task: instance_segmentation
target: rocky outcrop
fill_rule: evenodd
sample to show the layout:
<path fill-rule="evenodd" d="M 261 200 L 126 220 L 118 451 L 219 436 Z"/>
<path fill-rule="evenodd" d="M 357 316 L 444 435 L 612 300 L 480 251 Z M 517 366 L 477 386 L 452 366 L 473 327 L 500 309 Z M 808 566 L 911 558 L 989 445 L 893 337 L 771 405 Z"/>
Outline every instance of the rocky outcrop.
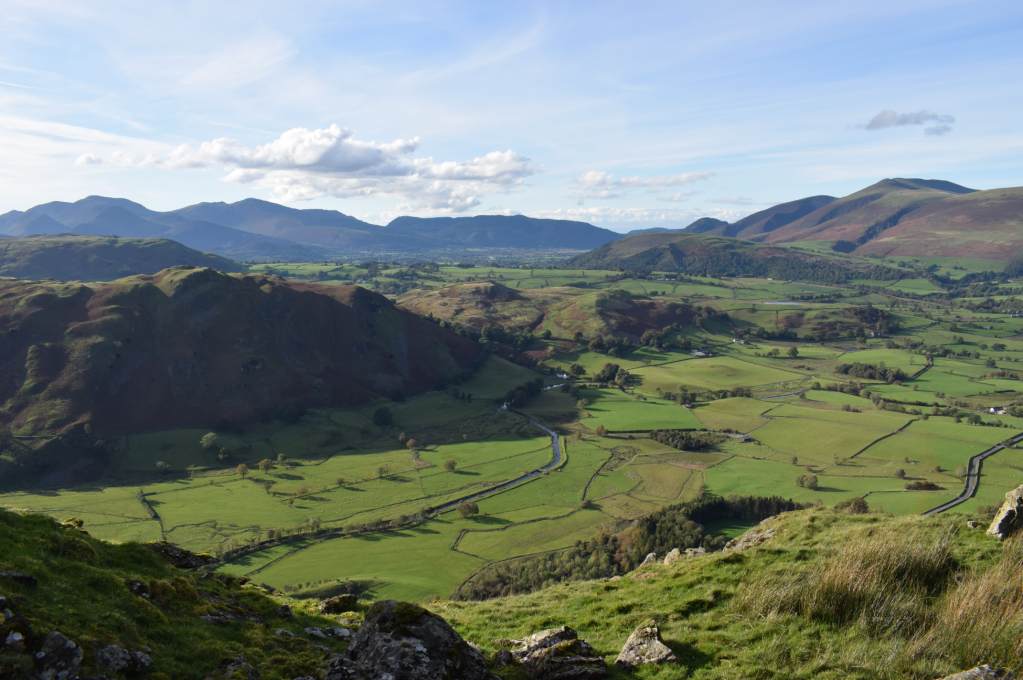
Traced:
<path fill-rule="evenodd" d="M 52 632 L 46 639 L 41 648 L 34 656 L 34 661 L 38 680 L 73 680 L 77 678 L 84 653 L 76 644 L 58 632 Z"/>
<path fill-rule="evenodd" d="M 318 609 L 321 613 L 328 614 L 339 614 L 356 610 L 357 600 L 357 596 L 353 594 L 344 594 L 327 599 L 320 603 Z"/>
<path fill-rule="evenodd" d="M 1010 672 L 1000 669 L 995 669 L 990 666 L 985 664 L 962 672 L 947 676 L 940 680 L 1016 680 L 1016 676 Z"/>
<path fill-rule="evenodd" d="M 1023 520 L 1020 520 L 1020 514 L 1023 509 L 1023 485 L 1006 494 L 1006 498 L 993 520 L 987 532 L 989 534 L 1003 540 L 1013 533 L 1019 526 L 1023 525 Z"/>
<path fill-rule="evenodd" d="M 250 665 L 244 657 L 240 656 L 239 657 L 227 658 L 223 659 L 218 667 L 206 680 L 261 680 L 261 673 L 255 668 Z"/>
<path fill-rule="evenodd" d="M 644 560 L 639 566 L 641 567 L 650 564 L 657 562 L 657 553 L 653 552 L 647 555 Z"/>
<path fill-rule="evenodd" d="M 579 639 L 576 631 L 566 626 L 545 630 L 530 636 L 521 641 L 521 646 L 511 651 L 512 660 L 528 671 L 534 680 L 601 680 L 608 676 L 606 665 L 602 657 L 584 640 Z"/>
<path fill-rule="evenodd" d="M 696 548 L 689 548 L 683 553 L 677 548 L 669 552 L 664 559 L 664 565 L 667 566 L 684 559 L 691 559 L 698 556 L 706 554 L 706 549 L 702 547 Z"/>
<path fill-rule="evenodd" d="M 467 642 L 442 618 L 416 605 L 389 600 L 375 603 L 345 653 L 330 665 L 324 680 L 376 680 L 384 678 L 407 680 L 497 680 L 488 670 L 483 655 Z"/>
<path fill-rule="evenodd" d="M 150 548 L 160 557 L 173 566 L 182 569 L 195 569 L 215 562 L 217 560 L 213 556 L 204 554 L 198 554 L 182 548 L 173 545 L 165 541 L 158 541 L 150 544 Z"/>
<path fill-rule="evenodd" d="M 675 548 L 670 551 L 665 557 L 663 562 L 665 566 L 670 565 L 682 559 L 682 555 L 679 549 Z"/>
<path fill-rule="evenodd" d="M 768 522 L 774 519 L 773 517 L 765 520 L 741 536 L 731 540 L 724 547 L 723 551 L 740 551 L 760 545 L 775 535 L 777 531 L 775 528 L 770 528 L 763 526 Z"/>
<path fill-rule="evenodd" d="M 12 570 L 0 570 L 0 579 L 7 579 L 26 586 L 35 586 L 39 583 L 35 576 Z"/>
<path fill-rule="evenodd" d="M 216 625 L 225 625 L 235 622 L 248 622 L 266 624 L 266 620 L 261 614 L 249 605 L 232 599 L 230 600 L 214 596 L 203 592 L 200 596 L 208 605 L 208 611 L 200 615 L 200 619 L 205 622 Z"/>
<path fill-rule="evenodd" d="M 132 652 L 120 647 L 111 645 L 103 648 L 96 655 L 96 661 L 99 666 L 111 671 L 121 673 L 135 673 L 143 671 L 151 665 L 151 658 L 143 652 Z"/>
<path fill-rule="evenodd" d="M 658 627 L 653 620 L 644 623 L 636 629 L 628 639 L 614 664 L 617 668 L 630 669 L 637 666 L 649 664 L 677 664 L 677 660 L 672 650 L 665 645 L 661 639 Z"/>
<path fill-rule="evenodd" d="M 294 613 L 290 606 L 284 605 L 275 610 L 274 614 L 278 617 L 283 618 L 294 618 Z"/>

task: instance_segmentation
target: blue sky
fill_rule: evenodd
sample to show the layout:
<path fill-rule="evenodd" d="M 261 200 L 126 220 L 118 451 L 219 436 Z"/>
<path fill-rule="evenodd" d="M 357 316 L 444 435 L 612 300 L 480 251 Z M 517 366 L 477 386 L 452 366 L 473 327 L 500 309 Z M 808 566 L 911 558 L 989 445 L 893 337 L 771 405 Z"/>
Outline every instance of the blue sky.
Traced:
<path fill-rule="evenodd" d="M 52 200 L 75 200 L 91 194 L 125 197 L 162 211 L 194 203 L 255 197 L 305 207 L 336 209 L 381 224 L 400 214 L 465 215 L 487 212 L 581 219 L 618 229 L 682 225 L 704 214 L 730 220 L 779 202 L 817 194 L 845 195 L 887 176 L 941 178 L 981 189 L 1023 185 L 1023 3 L 1015 2 L 616 2 L 72 2 L 0 0 L 0 213 Z"/>

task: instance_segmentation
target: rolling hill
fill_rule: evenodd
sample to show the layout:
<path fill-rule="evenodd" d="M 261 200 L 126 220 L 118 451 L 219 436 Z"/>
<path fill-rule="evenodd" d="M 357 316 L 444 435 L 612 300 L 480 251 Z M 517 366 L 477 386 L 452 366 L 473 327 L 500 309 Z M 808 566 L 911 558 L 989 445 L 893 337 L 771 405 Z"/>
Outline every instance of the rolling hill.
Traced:
<path fill-rule="evenodd" d="M 176 265 L 189 265 L 214 268 L 226 272 L 239 272 L 243 267 L 233 260 L 189 248 L 176 241 L 156 238 L 127 238 L 87 236 L 62 234 L 0 239 L 0 275 L 20 279 L 47 279 L 89 281 L 106 281 L 137 274 L 152 274 Z"/>
<path fill-rule="evenodd" d="M 63 284 L 55 282 L 0 280 L 0 426 L 17 434 L 76 432 L 87 423 L 95 432 L 121 432 L 180 426 L 210 427 L 220 419 L 248 422 L 264 413 L 275 415 L 295 399 L 309 406 L 357 406 L 380 396 L 419 393 L 458 377 L 473 364 L 481 349 L 474 343 L 398 307 L 380 295 L 358 287 L 292 283 L 270 277 L 229 275 L 211 269 L 183 266 L 103 284 Z"/>
<path fill-rule="evenodd" d="M 631 236 L 607 244 L 588 253 L 566 260 L 562 265 L 568 268 L 676 271 L 696 275 L 768 277 L 812 281 L 841 281 L 851 277 L 869 277 L 870 265 L 811 254 L 788 248 L 760 244 L 745 240 L 706 234 L 664 233 Z"/>

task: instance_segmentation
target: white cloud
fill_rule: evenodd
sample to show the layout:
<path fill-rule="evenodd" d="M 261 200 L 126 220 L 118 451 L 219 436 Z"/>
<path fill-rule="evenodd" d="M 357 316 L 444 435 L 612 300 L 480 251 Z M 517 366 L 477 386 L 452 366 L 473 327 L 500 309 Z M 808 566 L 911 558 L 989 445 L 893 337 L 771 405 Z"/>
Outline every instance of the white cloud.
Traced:
<path fill-rule="evenodd" d="M 650 224 L 654 226 L 665 226 L 676 223 L 688 224 L 700 217 L 709 216 L 730 221 L 744 217 L 746 212 L 721 208 L 707 210 L 693 209 L 666 209 L 631 207 L 625 208 L 600 206 L 602 207 L 582 207 L 552 210 L 526 211 L 529 216 L 541 218 L 571 220 L 599 223 Z"/>
<path fill-rule="evenodd" d="M 866 125 L 861 126 L 867 131 L 871 131 L 900 126 L 915 125 L 922 125 L 926 123 L 933 122 L 941 124 L 924 129 L 925 136 L 938 136 L 946 134 L 953 129 L 947 123 L 955 123 L 955 118 L 951 115 L 934 113 L 926 110 L 915 112 L 900 114 L 893 110 L 885 109 L 872 118 Z"/>
<path fill-rule="evenodd" d="M 609 199 L 622 197 L 629 189 L 646 188 L 649 193 L 658 193 L 673 187 L 681 186 L 705 180 L 713 176 L 714 172 L 694 172 L 668 176 L 659 176 L 644 178 L 638 176 L 617 178 L 608 172 L 595 170 L 585 172 L 575 180 L 574 187 L 577 193 L 572 196 L 579 199 Z M 669 198 L 661 200 L 679 200 Z"/>
<path fill-rule="evenodd" d="M 86 153 L 81 155 L 76 159 L 75 164 L 78 165 L 85 165 L 102 164 L 102 159 L 98 156 L 94 154 L 90 153 Z"/>
<path fill-rule="evenodd" d="M 396 206 L 401 211 L 463 212 L 480 205 L 482 196 L 510 191 L 539 170 L 529 159 L 512 151 L 494 151 L 468 161 L 436 161 L 432 158 L 412 158 L 420 143 L 418 138 L 387 143 L 358 141 L 351 130 L 333 125 L 325 129 L 294 128 L 267 144 L 251 149 L 230 138 L 218 138 L 198 146 L 180 145 L 161 158 L 149 155 L 140 158 L 116 153 L 111 156 L 112 162 L 123 165 L 156 166 L 174 170 L 204 168 L 220 164 L 228 169 L 223 181 L 253 185 L 267 190 L 278 200 L 289 202 L 328 196 L 340 198 L 365 197 L 398 197 L 409 201 Z"/>
<path fill-rule="evenodd" d="M 701 193 L 701 191 L 693 191 L 689 192 L 682 192 L 660 196 L 657 200 L 668 202 L 683 202 L 688 200 L 692 197 Z"/>

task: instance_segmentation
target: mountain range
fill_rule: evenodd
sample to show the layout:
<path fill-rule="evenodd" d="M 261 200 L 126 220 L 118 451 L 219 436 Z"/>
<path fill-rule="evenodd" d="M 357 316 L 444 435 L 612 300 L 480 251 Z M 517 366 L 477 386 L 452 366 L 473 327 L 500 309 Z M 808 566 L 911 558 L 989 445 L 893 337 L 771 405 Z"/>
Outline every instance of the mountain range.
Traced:
<path fill-rule="evenodd" d="M 776 245 L 807 242 L 825 249 L 856 255 L 910 257 L 970 257 L 1009 261 L 1023 248 L 1023 187 L 979 191 L 943 180 L 888 178 L 844 197 L 816 195 L 776 205 L 731 223 L 704 216 L 683 229 L 647 228 L 623 234 L 578 221 L 495 215 L 423 218 L 402 216 L 381 227 L 334 210 L 298 209 L 251 198 L 233 203 L 202 203 L 167 212 L 158 212 L 126 199 L 93 196 L 71 203 L 58 201 L 0 215 L 0 236 L 15 237 L 63 234 L 170 239 L 196 250 L 212 252 L 239 260 L 316 261 L 360 252 L 368 255 L 479 251 L 496 249 L 590 251 L 620 239 L 651 234 L 706 234 Z"/>
<path fill-rule="evenodd" d="M 202 203 L 168 212 L 157 212 L 126 199 L 91 196 L 73 203 L 53 202 L 0 215 L 0 236 L 16 237 L 63 234 L 171 239 L 194 249 L 213 252 L 242 260 L 276 260 L 315 261 L 354 251 L 364 251 L 368 253 L 430 251 L 462 249 L 590 250 L 622 235 L 580 221 L 536 219 L 520 215 L 510 216 L 489 215 L 431 218 L 399 217 L 386 226 L 374 225 L 336 211 L 315 209 L 300 210 L 257 199 L 247 199 L 234 203 Z"/>

